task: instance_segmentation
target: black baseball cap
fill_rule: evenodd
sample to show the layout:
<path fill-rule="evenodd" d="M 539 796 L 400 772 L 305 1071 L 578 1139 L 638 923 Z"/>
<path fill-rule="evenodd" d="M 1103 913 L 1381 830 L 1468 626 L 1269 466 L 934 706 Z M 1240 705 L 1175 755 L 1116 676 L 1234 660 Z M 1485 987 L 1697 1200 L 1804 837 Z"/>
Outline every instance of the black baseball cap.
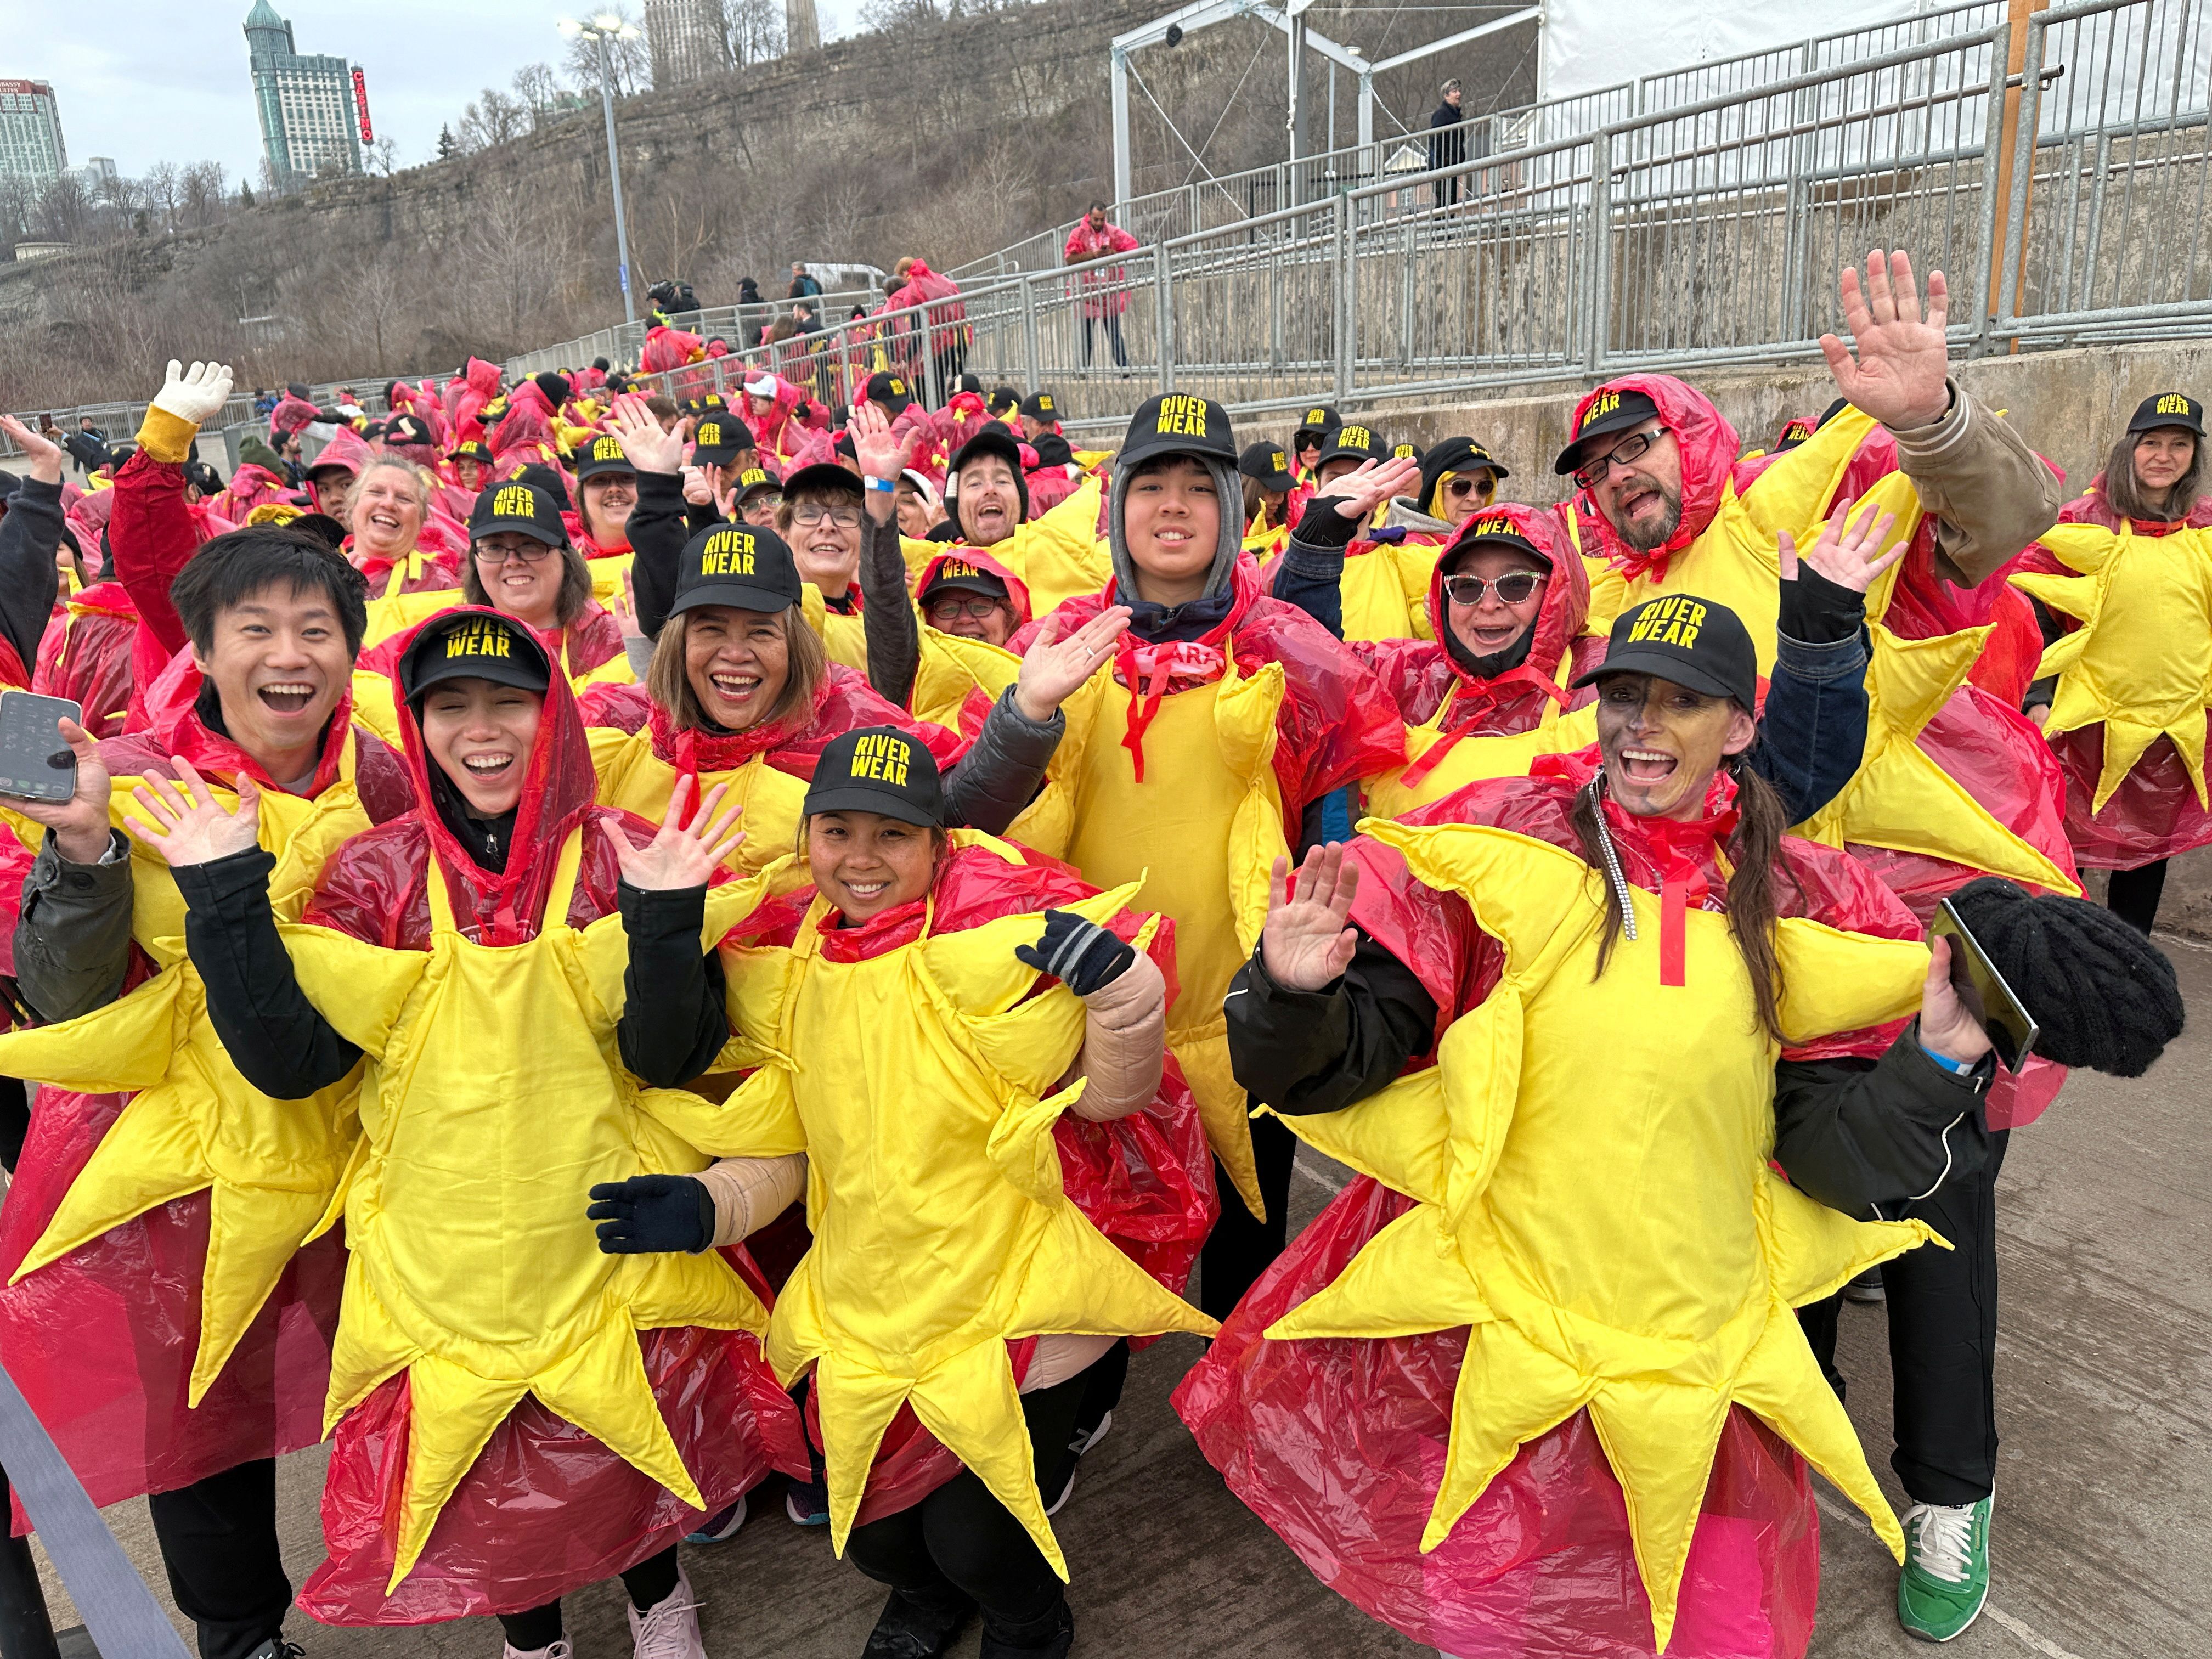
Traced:
<path fill-rule="evenodd" d="M 2128 434 L 2135 434 L 2162 428 L 2179 428 L 2200 435 L 2203 434 L 2203 404 L 2179 392 L 2167 392 L 2145 399 L 2137 408 L 2127 428 Z"/>
<path fill-rule="evenodd" d="M 1316 471 L 1334 460 L 1349 459 L 1358 462 L 1386 459 L 1389 455 L 1389 449 L 1379 435 L 1365 424 L 1341 425 L 1327 436 L 1324 447 L 1314 464 Z"/>
<path fill-rule="evenodd" d="M 520 532 L 551 547 L 564 546 L 568 539 L 560 508 L 545 491 L 530 482 L 511 479 L 480 490 L 471 514 L 468 528 L 471 544 L 493 534 L 507 532 Z"/>
<path fill-rule="evenodd" d="M 1564 476 L 1573 472 L 1581 464 L 1581 447 L 1589 439 L 1626 430 L 1659 416 L 1661 412 L 1650 395 L 1638 391 L 1601 388 L 1591 396 L 1582 412 L 1571 441 L 1559 453 L 1554 465 L 1554 475 Z"/>
<path fill-rule="evenodd" d="M 552 670 L 546 651 L 525 624 L 495 611 L 471 607 L 441 613 L 422 624 L 402 655 L 398 676 L 403 698 L 411 704 L 438 682 L 471 677 L 542 693 L 549 689 Z"/>
<path fill-rule="evenodd" d="M 1237 469 L 1241 474 L 1259 483 L 1263 489 L 1285 493 L 1294 487 L 1295 481 L 1291 472 L 1289 459 L 1282 447 L 1270 441 L 1260 441 L 1248 447 L 1238 459 Z"/>
<path fill-rule="evenodd" d="M 835 462 L 817 462 L 796 471 L 783 480 L 782 491 L 787 499 L 793 499 L 810 490 L 844 493 L 865 499 L 865 484 L 860 477 L 846 466 Z"/>
<path fill-rule="evenodd" d="M 937 559 L 916 600 L 926 605 L 930 596 L 942 589 L 963 590 L 1001 599 L 1012 598 L 1005 578 L 953 556 Z"/>
<path fill-rule="evenodd" d="M 1022 399 L 1018 411 L 1021 415 L 1039 422 L 1049 423 L 1056 422 L 1059 418 L 1054 398 L 1049 392 L 1041 391 Z"/>
<path fill-rule="evenodd" d="M 1294 434 L 1294 447 L 1297 440 L 1310 437 L 1325 440 L 1328 434 L 1343 424 L 1341 415 L 1333 406 L 1317 405 L 1306 409 Z"/>
<path fill-rule="evenodd" d="M 635 470 L 618 440 L 611 434 L 599 434 L 592 436 L 576 458 L 575 476 L 579 483 L 602 473 L 611 472 L 634 473 Z"/>
<path fill-rule="evenodd" d="M 801 602 L 802 582 L 787 544 L 772 529 L 726 522 L 702 532 L 687 544 L 681 556 L 671 616 L 702 605 L 720 605 L 763 613 L 777 613 Z"/>
<path fill-rule="evenodd" d="M 951 456 L 946 469 L 948 477 L 963 470 L 971 460 L 988 453 L 1003 458 L 1018 479 L 1024 472 L 1020 441 L 1000 422 L 986 422 Z"/>
<path fill-rule="evenodd" d="M 755 451 L 757 444 L 750 429 L 737 416 L 715 410 L 700 417 L 694 431 L 694 449 L 691 459 L 694 465 L 727 465 L 739 455 Z"/>
<path fill-rule="evenodd" d="M 865 394 L 866 401 L 881 407 L 894 416 L 906 410 L 913 401 L 910 385 L 903 376 L 886 371 L 872 374 L 867 381 Z"/>
<path fill-rule="evenodd" d="M 1748 714 L 1757 708 L 1757 655 L 1748 632 L 1735 611 L 1717 602 L 1676 592 L 1650 599 L 1621 614 L 1613 625 L 1605 660 L 1572 682 L 1577 687 L 1595 684 L 1611 675 L 1632 672 L 1651 675 L 1708 695 L 1730 697 Z"/>
<path fill-rule="evenodd" d="M 341 551 L 349 531 L 336 517 L 318 512 L 301 513 L 289 521 L 285 527 L 316 537 L 334 552 Z"/>
<path fill-rule="evenodd" d="M 1499 480 L 1510 476 L 1509 471 L 1497 461 L 1482 445 L 1467 436 L 1451 436 L 1437 444 L 1422 457 L 1419 504 L 1425 512 L 1445 474 L 1467 474 L 1486 470 Z"/>
<path fill-rule="evenodd" d="M 1071 464 L 1074 459 L 1072 447 L 1063 434 L 1054 432 L 1046 432 L 1040 434 L 1030 443 L 1040 467 L 1063 466 Z"/>
<path fill-rule="evenodd" d="M 471 459 L 487 466 L 493 465 L 495 458 L 488 446 L 479 440 L 469 439 L 455 444 L 449 453 L 448 459 L 453 460 Z"/>
<path fill-rule="evenodd" d="M 1158 455 L 1178 453 L 1209 458 L 1235 467 L 1239 459 L 1229 413 L 1220 403 L 1192 394 L 1164 393 L 1148 398 L 1133 415 L 1115 460 L 1116 467 L 1127 467 Z"/>
<path fill-rule="evenodd" d="M 994 416 L 1018 410 L 1022 399 L 1019 391 L 1010 386 L 1002 386 L 992 391 L 987 401 L 987 409 Z"/>
<path fill-rule="evenodd" d="M 957 392 L 981 394 L 983 389 L 980 376 L 972 371 L 962 372 L 958 379 Z"/>
<path fill-rule="evenodd" d="M 1532 541 L 1510 514 L 1494 512 L 1478 512 L 1464 520 L 1437 560 L 1438 568 L 1449 574 L 1456 560 L 1468 552 L 1481 550 L 1510 550 L 1526 553 L 1549 567 L 1554 566 L 1552 556 Z"/>
<path fill-rule="evenodd" d="M 942 829 L 945 818 L 940 776 L 933 757 L 923 742 L 895 726 L 879 726 L 853 730 L 836 737 L 822 751 L 802 806 L 802 816 L 842 811 L 868 811 L 919 826 Z"/>
<path fill-rule="evenodd" d="M 1389 451 L 1389 459 L 1413 459 L 1418 465 L 1424 459 L 1424 452 L 1419 446 L 1411 442 L 1402 441 L 1390 445 Z"/>
<path fill-rule="evenodd" d="M 566 480 L 559 469 L 544 463 L 530 463 L 514 468 L 508 475 L 510 479 L 532 484 L 547 495 L 562 513 L 572 510 L 572 502 Z"/>
<path fill-rule="evenodd" d="M 738 476 L 732 502 L 740 506 L 753 495 L 763 489 L 781 489 L 781 482 L 774 471 L 762 467 L 755 467 L 744 470 Z"/>
<path fill-rule="evenodd" d="M 410 414 L 400 414 L 392 416 L 385 425 L 382 436 L 386 446 L 424 447 L 431 445 L 434 441 L 428 424 L 419 417 Z"/>

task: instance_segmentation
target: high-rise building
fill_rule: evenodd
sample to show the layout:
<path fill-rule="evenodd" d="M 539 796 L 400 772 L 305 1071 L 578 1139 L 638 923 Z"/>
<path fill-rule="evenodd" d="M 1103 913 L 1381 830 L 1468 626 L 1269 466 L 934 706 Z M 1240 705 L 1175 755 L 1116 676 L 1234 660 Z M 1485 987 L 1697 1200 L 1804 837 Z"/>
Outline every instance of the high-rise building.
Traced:
<path fill-rule="evenodd" d="M 821 42 L 816 0 L 786 0 L 786 49 L 788 53 L 819 50 Z"/>
<path fill-rule="evenodd" d="M 652 62 L 653 85 L 657 91 L 684 83 L 729 67 L 728 32 L 721 0 L 643 0 L 643 21 Z"/>
<path fill-rule="evenodd" d="M 21 179 L 40 191 L 53 185 L 67 166 L 67 156 L 53 89 L 48 82 L 23 79 L 0 79 L 0 176 Z"/>
<path fill-rule="evenodd" d="M 277 15 L 268 0 L 257 0 L 244 24 L 265 159 L 279 188 L 289 190 L 325 171 L 360 173 L 362 167 L 349 65 L 342 56 L 299 54 L 289 22 Z"/>

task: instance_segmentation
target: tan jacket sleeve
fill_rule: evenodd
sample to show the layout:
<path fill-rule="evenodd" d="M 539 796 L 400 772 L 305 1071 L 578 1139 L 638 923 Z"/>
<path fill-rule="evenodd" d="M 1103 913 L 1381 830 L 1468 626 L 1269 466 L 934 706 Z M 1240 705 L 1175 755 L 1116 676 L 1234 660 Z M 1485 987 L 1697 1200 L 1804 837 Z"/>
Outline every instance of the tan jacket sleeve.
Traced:
<path fill-rule="evenodd" d="M 1952 406 L 1941 419 L 1925 427 L 1893 429 L 1901 469 L 1912 482 L 1928 514 L 1936 518 L 1936 550 L 1938 574 L 1962 586 L 1977 586 L 2055 524 L 2062 502 L 2060 482 L 2008 424 L 1952 383 Z"/>
<path fill-rule="evenodd" d="M 1085 1000 L 1086 1025 L 1084 1043 L 1070 1074 L 1087 1078 L 1086 1088 L 1070 1109 L 1090 1121 L 1110 1121 L 1140 1110 L 1152 1101 L 1159 1088 L 1164 1057 L 1165 980 L 1158 965 L 1141 951 L 1127 970 Z"/>
<path fill-rule="evenodd" d="M 806 1155 L 797 1153 L 776 1158 L 732 1158 L 719 1160 L 696 1176 L 708 1189 L 714 1204 L 715 1221 L 712 1246 L 719 1247 L 737 1243 L 772 1220 L 800 1196 L 805 1186 Z"/>

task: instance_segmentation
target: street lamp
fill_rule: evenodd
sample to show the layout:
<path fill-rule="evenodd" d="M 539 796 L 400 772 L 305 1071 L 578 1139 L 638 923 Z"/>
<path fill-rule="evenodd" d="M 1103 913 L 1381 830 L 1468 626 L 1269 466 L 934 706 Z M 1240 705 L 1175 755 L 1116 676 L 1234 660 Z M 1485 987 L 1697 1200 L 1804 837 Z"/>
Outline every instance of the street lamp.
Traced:
<path fill-rule="evenodd" d="M 617 15 L 601 12 L 586 23 L 563 18 L 556 24 L 562 35 L 595 42 L 597 47 L 617 240 L 618 273 L 627 323 L 635 323 L 629 276 L 626 228 L 612 99 L 609 46 L 611 41 L 636 40 L 641 32 Z"/>

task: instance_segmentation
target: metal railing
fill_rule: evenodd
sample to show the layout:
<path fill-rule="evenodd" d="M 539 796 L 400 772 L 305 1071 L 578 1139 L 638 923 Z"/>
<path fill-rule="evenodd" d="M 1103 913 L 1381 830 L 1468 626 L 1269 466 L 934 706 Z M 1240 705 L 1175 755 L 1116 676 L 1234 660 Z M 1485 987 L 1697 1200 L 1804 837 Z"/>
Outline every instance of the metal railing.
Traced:
<path fill-rule="evenodd" d="M 503 365 L 510 380 L 550 369 L 584 368 L 602 356 L 617 368 L 638 361 L 650 323 L 642 321 L 616 325 L 511 358 Z M 781 300 L 755 304 L 709 307 L 672 316 L 672 325 L 706 338 L 722 337 L 734 348 L 756 337 L 781 318 L 791 316 L 795 301 Z M 879 289 L 863 289 L 814 295 L 817 315 L 825 325 L 845 316 L 856 307 L 865 311 L 882 303 L 884 295 Z"/>

